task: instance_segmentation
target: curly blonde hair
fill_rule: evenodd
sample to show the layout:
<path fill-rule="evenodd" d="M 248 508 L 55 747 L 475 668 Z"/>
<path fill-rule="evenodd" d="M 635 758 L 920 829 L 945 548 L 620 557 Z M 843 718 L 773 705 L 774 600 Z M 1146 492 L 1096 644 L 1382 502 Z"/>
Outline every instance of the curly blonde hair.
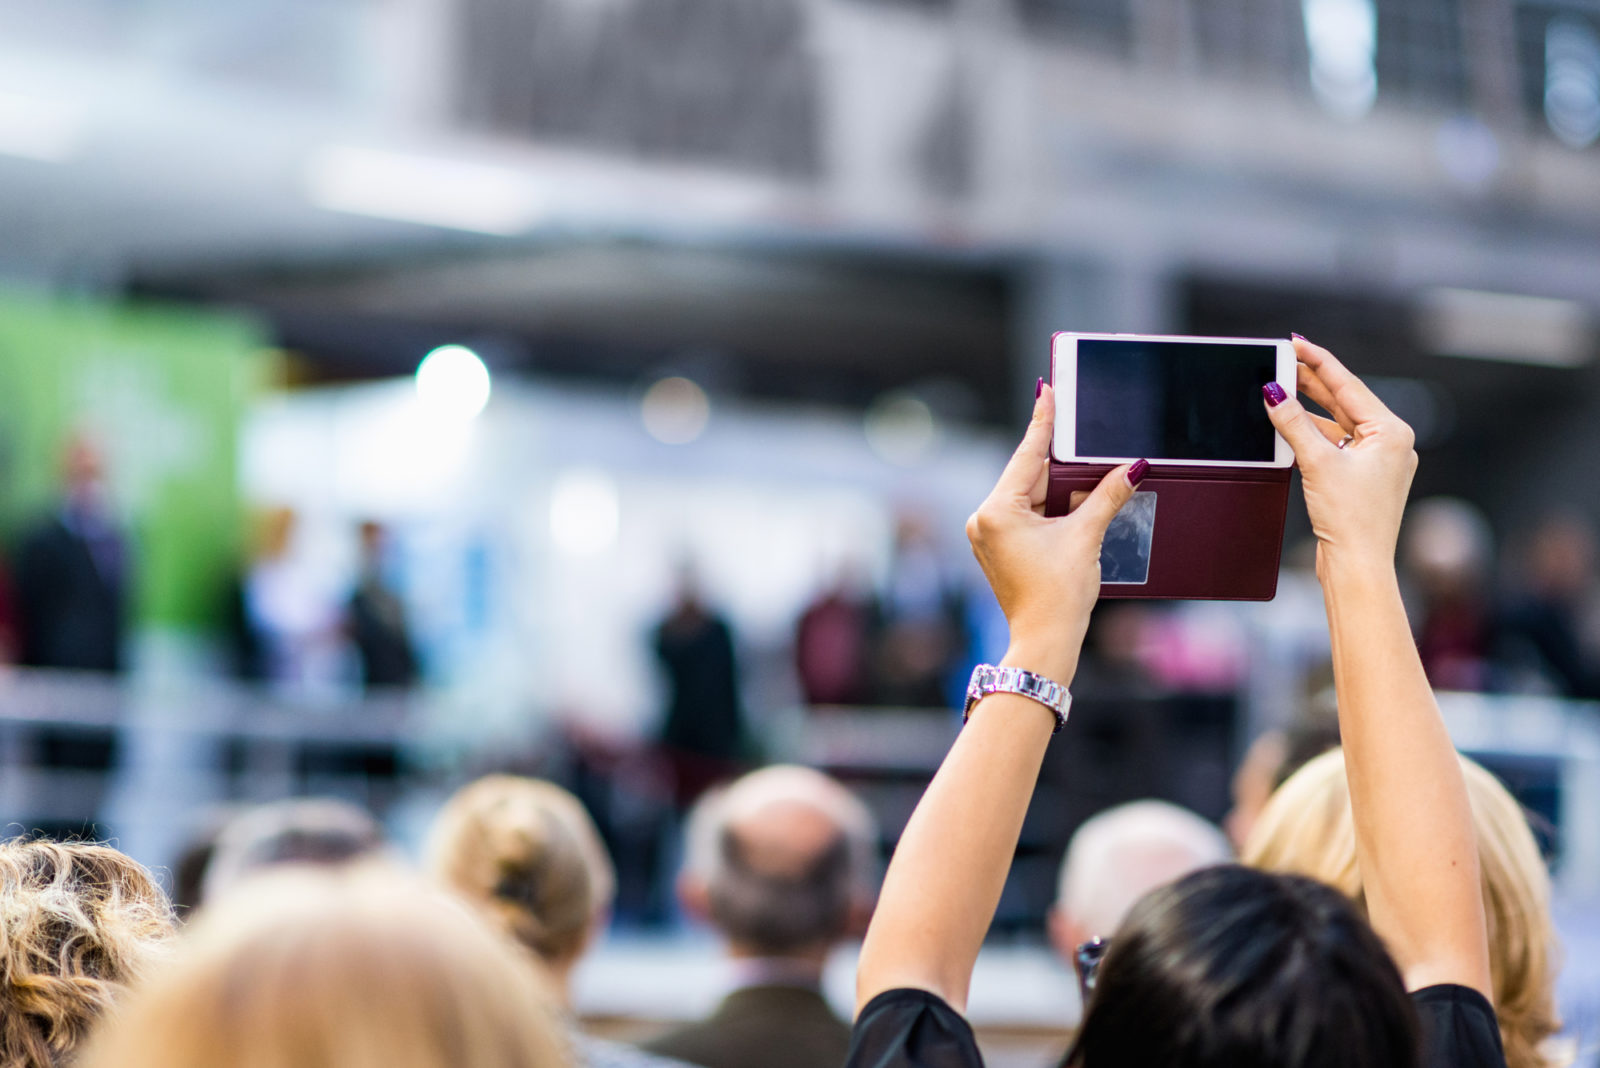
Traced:
<path fill-rule="evenodd" d="M 1495 1007 L 1509 1068 L 1551 1068 L 1564 1063 L 1551 1042 L 1561 1026 L 1555 1003 L 1554 988 L 1557 942 L 1550 914 L 1548 874 L 1523 810 L 1498 779 L 1474 761 L 1460 758 L 1478 838 Z M 1356 857 L 1354 829 L 1342 750 L 1332 750 L 1310 761 L 1281 785 L 1261 813 L 1241 854 L 1242 863 L 1265 870 L 1307 875 L 1335 887 L 1365 910 L 1364 888 Z"/>
<path fill-rule="evenodd" d="M 143 979 L 174 932 L 173 912 L 165 894 L 145 867 L 114 848 L 102 845 L 37 839 L 0 842 L 0 1028 L 0 1068 L 49 1068 L 67 1061 L 127 987 Z"/>
<path fill-rule="evenodd" d="M 596 827 L 580 802 L 568 792 L 546 781 L 506 775 L 491 775 L 464 786 L 448 801 L 435 821 L 430 837 L 428 867 L 439 882 L 485 910 L 500 927 L 546 962 L 557 964 L 574 960 L 584 947 L 593 928 L 611 906 L 615 883 L 614 869 Z"/>

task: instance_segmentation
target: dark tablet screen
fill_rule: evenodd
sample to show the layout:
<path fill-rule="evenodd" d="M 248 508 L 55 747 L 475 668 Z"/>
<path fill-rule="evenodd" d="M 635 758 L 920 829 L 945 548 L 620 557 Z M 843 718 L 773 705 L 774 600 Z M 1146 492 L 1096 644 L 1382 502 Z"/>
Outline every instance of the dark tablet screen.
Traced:
<path fill-rule="evenodd" d="M 1272 344 L 1190 342 L 1108 339 L 1077 340 L 1076 456 L 1095 457 L 1272 462 L 1275 457 L 1275 436 L 1262 402 L 1261 387 L 1276 378 L 1276 346 Z"/>

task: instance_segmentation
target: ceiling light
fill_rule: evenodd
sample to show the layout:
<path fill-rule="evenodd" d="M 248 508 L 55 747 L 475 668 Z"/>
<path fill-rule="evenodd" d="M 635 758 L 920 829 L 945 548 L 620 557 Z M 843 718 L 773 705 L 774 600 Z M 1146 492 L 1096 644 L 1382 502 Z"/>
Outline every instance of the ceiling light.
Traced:
<path fill-rule="evenodd" d="M 426 408 L 453 421 L 467 422 L 476 417 L 485 407 L 491 392 L 490 375 L 482 360 L 470 349 L 457 345 L 448 345 L 432 350 L 419 364 L 415 377 L 417 395 Z"/>

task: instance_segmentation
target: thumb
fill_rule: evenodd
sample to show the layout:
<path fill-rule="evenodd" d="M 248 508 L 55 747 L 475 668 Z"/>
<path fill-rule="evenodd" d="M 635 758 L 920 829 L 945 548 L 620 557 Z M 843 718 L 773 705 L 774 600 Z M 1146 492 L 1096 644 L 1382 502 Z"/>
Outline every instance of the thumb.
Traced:
<path fill-rule="evenodd" d="M 1138 480 L 1142 480 L 1149 468 L 1149 464 L 1142 460 L 1132 465 L 1125 465 L 1108 472 L 1080 506 L 1072 512 L 1072 517 L 1087 527 L 1094 535 L 1097 541 L 1102 538 L 1110 522 L 1133 495 Z"/>
<path fill-rule="evenodd" d="M 1317 450 L 1331 448 L 1332 444 L 1313 421 L 1310 415 L 1294 395 L 1286 391 L 1274 381 L 1263 387 L 1262 391 L 1269 418 L 1277 430 L 1288 443 L 1302 467 L 1310 456 Z"/>

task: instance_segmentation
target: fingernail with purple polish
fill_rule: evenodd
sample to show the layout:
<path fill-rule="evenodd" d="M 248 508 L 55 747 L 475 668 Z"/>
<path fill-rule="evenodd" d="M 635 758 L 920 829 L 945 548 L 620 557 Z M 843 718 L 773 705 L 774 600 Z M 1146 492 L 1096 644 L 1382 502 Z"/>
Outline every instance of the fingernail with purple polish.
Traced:
<path fill-rule="evenodd" d="M 1267 404 L 1271 407 L 1275 407 L 1287 400 L 1287 395 L 1283 388 L 1276 382 L 1269 382 L 1262 387 L 1262 392 Z"/>
<path fill-rule="evenodd" d="M 1130 485 L 1136 487 L 1148 475 L 1150 468 L 1149 462 L 1144 459 L 1139 459 L 1130 466 L 1126 476 Z"/>
<path fill-rule="evenodd" d="M 1291 333 L 1291 337 L 1293 340 L 1304 341 L 1308 340 L 1304 336 L 1298 333 Z"/>
<path fill-rule="evenodd" d="M 1041 376 L 1036 382 L 1036 400 L 1042 394 L 1043 380 Z"/>

